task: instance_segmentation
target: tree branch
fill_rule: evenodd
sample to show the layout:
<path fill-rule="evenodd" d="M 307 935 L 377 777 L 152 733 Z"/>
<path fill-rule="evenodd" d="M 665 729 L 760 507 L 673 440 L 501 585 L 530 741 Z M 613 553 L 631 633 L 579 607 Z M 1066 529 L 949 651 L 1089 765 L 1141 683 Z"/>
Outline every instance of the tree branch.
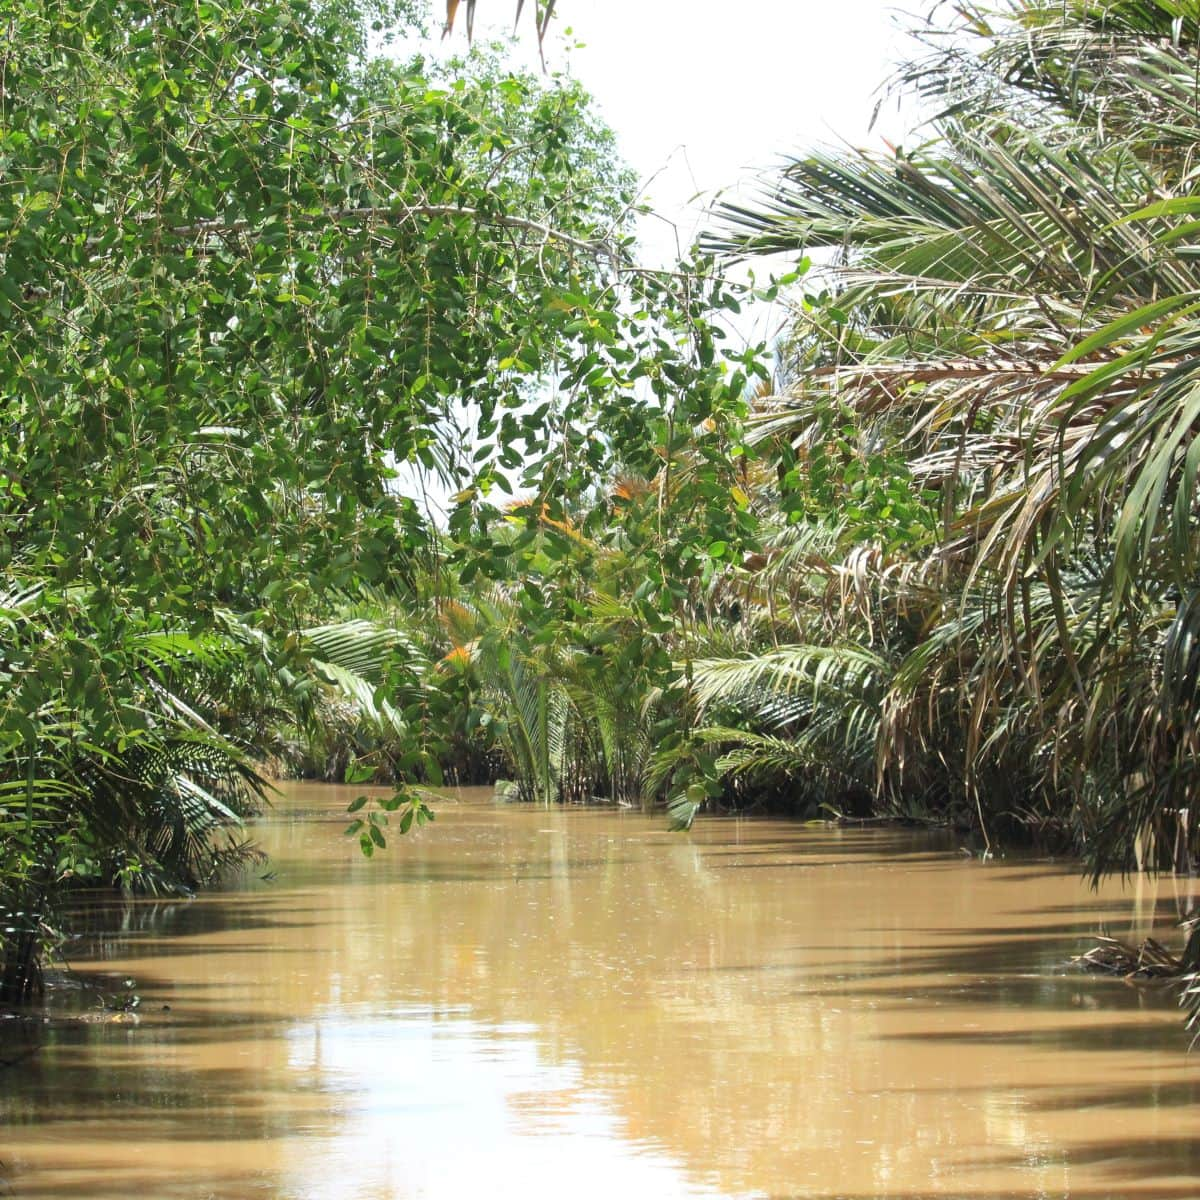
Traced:
<path fill-rule="evenodd" d="M 482 224 L 518 230 L 538 235 L 545 241 L 556 242 L 597 258 L 607 258 L 616 266 L 620 267 L 620 255 L 612 244 L 603 240 L 591 241 L 576 237 L 543 222 L 506 214 L 485 214 L 474 208 L 451 205 L 407 205 L 403 207 L 372 206 L 337 209 L 311 215 L 312 219 L 333 222 L 350 222 L 384 218 L 393 220 L 423 217 L 467 218 Z M 206 235 L 226 235 L 253 231 L 255 223 L 245 219 L 230 221 L 211 219 L 184 225 L 167 226 L 162 232 L 175 237 L 184 238 Z M 148 224 L 155 218 L 151 215 L 137 219 Z"/>

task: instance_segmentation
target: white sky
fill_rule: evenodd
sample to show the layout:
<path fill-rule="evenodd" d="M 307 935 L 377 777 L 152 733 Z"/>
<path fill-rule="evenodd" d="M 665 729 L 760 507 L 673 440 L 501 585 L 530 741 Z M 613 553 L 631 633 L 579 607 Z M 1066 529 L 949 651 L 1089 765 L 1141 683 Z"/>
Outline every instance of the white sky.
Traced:
<path fill-rule="evenodd" d="M 559 0 L 546 50 L 548 69 L 568 71 L 584 83 L 616 135 L 621 153 L 647 185 L 646 196 L 661 214 L 677 225 L 685 249 L 699 229 L 703 204 L 692 200 L 699 192 L 705 198 L 779 162 L 782 153 L 838 143 L 882 147 L 884 136 L 897 141 L 904 128 L 893 110 L 882 112 L 875 131 L 868 131 L 878 89 L 905 48 L 901 29 L 913 22 L 890 0 L 575 0 Z M 509 34 L 515 0 L 483 0 L 476 37 Z M 661 221 L 644 223 L 642 237 L 651 258 L 673 256 L 675 233 Z M 534 0 L 527 0 L 521 28 L 522 53 L 536 64 L 531 12 Z M 453 39 L 460 50 L 464 35 L 459 28 Z"/>
<path fill-rule="evenodd" d="M 869 129 L 879 88 L 905 53 L 904 28 L 916 23 L 891 0 L 560 0 L 545 48 L 548 71 L 567 71 L 585 84 L 617 139 L 619 152 L 638 175 L 659 218 L 642 218 L 639 230 L 644 262 L 665 266 L 690 245 L 704 223 L 704 207 L 718 193 L 749 184 L 755 174 L 778 164 L 785 153 L 841 144 L 882 148 L 885 140 L 901 141 L 906 127 L 892 104 Z M 474 35 L 480 41 L 510 35 L 516 0 L 482 0 Z M 780 316 L 761 305 L 742 313 L 736 332 L 752 343 L 777 331 Z M 535 0 L 527 0 L 514 60 L 540 70 L 531 18 Z M 465 44 L 462 12 L 452 39 L 424 44 L 422 50 L 439 55 L 463 51 Z M 442 0 L 434 0 L 435 15 L 445 12 Z"/>
<path fill-rule="evenodd" d="M 882 136 L 898 127 L 894 115 L 882 113 L 877 131 L 868 132 L 877 89 L 902 51 L 894 0 L 654 0 L 559 0 L 559 29 L 571 28 L 583 48 L 565 54 L 555 45 L 547 58 L 552 68 L 568 59 L 570 71 L 592 91 L 628 162 L 649 182 L 647 196 L 661 212 L 678 223 L 685 247 L 699 230 L 701 205 L 688 203 L 698 193 L 711 194 L 778 162 L 782 153 L 845 141 L 855 145 L 882 145 Z M 647 229 L 642 237 L 655 247 L 665 232 Z"/>

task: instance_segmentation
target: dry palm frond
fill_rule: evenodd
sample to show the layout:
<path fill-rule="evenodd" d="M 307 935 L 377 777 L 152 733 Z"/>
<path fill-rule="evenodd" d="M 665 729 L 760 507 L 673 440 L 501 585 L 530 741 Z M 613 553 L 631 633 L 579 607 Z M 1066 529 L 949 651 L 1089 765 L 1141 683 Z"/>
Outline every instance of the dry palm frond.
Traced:
<path fill-rule="evenodd" d="M 1071 962 L 1086 970 L 1116 975 L 1127 979 L 1148 980 L 1178 980 L 1184 971 L 1183 961 L 1154 938 L 1146 938 L 1138 948 L 1113 938 L 1104 937 L 1099 939 L 1098 944 L 1083 954 L 1072 958 Z"/>
<path fill-rule="evenodd" d="M 557 0 L 536 0 L 534 22 L 539 45 L 539 49 L 543 46 L 556 5 Z M 443 36 L 447 36 L 452 32 L 460 4 L 460 0 L 446 0 L 446 17 Z M 466 21 L 468 37 L 473 37 L 477 0 L 466 0 Z M 519 25 L 526 0 L 516 0 L 514 24 Z"/>

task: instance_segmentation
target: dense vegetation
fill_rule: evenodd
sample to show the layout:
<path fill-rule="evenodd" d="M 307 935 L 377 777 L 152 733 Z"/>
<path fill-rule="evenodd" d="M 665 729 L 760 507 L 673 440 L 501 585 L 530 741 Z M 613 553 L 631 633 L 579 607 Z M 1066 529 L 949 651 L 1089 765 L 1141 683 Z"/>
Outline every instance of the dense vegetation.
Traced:
<path fill-rule="evenodd" d="M 903 70 L 897 82 L 937 113 L 918 148 L 886 155 L 818 155 L 792 163 L 756 210 L 727 209 L 719 245 L 734 252 L 827 248 L 832 254 L 783 351 L 781 395 L 755 423 L 786 474 L 782 502 L 828 540 L 817 551 L 820 575 L 840 585 L 832 598 L 809 590 L 790 597 L 806 644 L 784 653 L 785 670 L 834 678 L 849 712 L 863 710 L 857 754 L 843 757 L 878 804 L 931 808 L 988 829 L 1016 823 L 1070 842 L 1097 872 L 1188 863 L 1196 837 L 1188 815 L 1196 789 L 1196 423 L 1194 185 L 1196 10 L 1176 3 L 1023 3 L 963 6 L 950 31 L 928 31 L 929 55 Z M 770 654 L 759 660 L 768 687 L 779 679 Z"/>
<path fill-rule="evenodd" d="M 417 784 L 498 779 L 519 799 L 665 803 L 680 826 L 706 804 L 955 822 L 983 839 L 1029 832 L 1082 854 L 1093 873 L 1191 862 L 1200 645 L 1196 320 L 1196 13 L 1179 3 L 1024 0 L 960 7 L 895 85 L 934 114 L 915 149 L 802 157 L 767 182 L 757 203 L 718 211 L 704 254 L 668 273 L 639 268 L 627 232 L 628 184 L 577 86 L 510 75 L 489 57 L 446 69 L 370 53 L 370 26 L 411 21 L 403 6 L 101 2 L 86 7 L 8 0 L 9 42 L 0 63 L 0 392 L 3 402 L 0 886 L 6 999 L 29 994 L 58 903 L 78 883 L 191 889 L 253 853 L 240 823 L 262 798 L 261 764 L 330 778 L 395 783 L 394 795 L 355 803 L 350 829 L 367 853 L 432 815 Z M 753 298 L 721 281 L 723 260 L 786 253 L 796 269 L 764 294 L 790 301 L 794 318 L 776 353 L 724 350 L 721 315 Z M 451 498 L 444 522 L 408 494 L 420 469 Z"/>
<path fill-rule="evenodd" d="M 424 576 L 487 571 L 515 546 L 494 534 L 497 499 L 525 480 L 539 495 L 526 522 L 526 544 L 621 453 L 647 467 L 664 408 L 630 401 L 637 379 L 677 404 L 682 432 L 741 396 L 717 359 L 707 321 L 712 289 L 700 275 L 649 277 L 628 269 L 626 181 L 576 85 L 512 75 L 486 56 L 449 69 L 370 52 L 372 32 L 412 20 L 404 4 L 168 4 L 107 0 L 84 6 L 16 0 L 3 6 L 6 38 L 0 60 L 0 391 L 5 409 L 0 527 L 4 580 L 3 704 L 0 708 L 0 900 L 4 998 L 21 998 L 37 987 L 36 959 L 63 898 L 83 883 L 155 890 L 192 889 L 253 854 L 241 823 L 263 798 L 257 762 L 297 736 L 332 739 L 338 714 L 363 713 L 396 742 L 391 768 L 405 777 L 437 778 L 458 716 L 453 691 L 433 706 L 411 641 L 398 626 L 345 613 L 371 588 L 382 603 L 412 610 Z M 402 480 L 415 469 L 436 473 L 457 495 L 448 551 Z M 429 814 L 415 794 L 398 794 L 402 827 Z M 363 846 L 383 843 L 384 810 L 375 812 Z"/>
<path fill-rule="evenodd" d="M 503 631 L 504 661 L 475 656 L 481 707 L 507 729 L 519 704 L 507 664 L 551 698 L 530 709 L 555 737 L 537 777 L 516 746 L 506 754 L 531 795 L 578 788 L 580 752 L 597 795 L 674 798 L 683 820 L 702 796 L 740 803 L 775 789 L 795 804 L 946 818 L 980 830 L 1029 828 L 1085 853 L 1095 871 L 1169 865 L 1190 855 L 1196 655 L 1193 374 L 1189 351 L 1196 292 L 1191 158 L 1196 21 L 1175 4 L 1027 4 L 966 8 L 897 81 L 936 113 L 912 152 L 817 155 L 790 163 L 754 206 L 723 209 L 709 247 L 725 255 L 789 252 L 811 273 L 775 365 L 772 393 L 748 391 L 749 418 L 728 424 L 729 489 L 697 492 L 707 428 L 695 425 L 651 467 L 611 475 L 572 512 L 575 523 L 510 556 L 501 600 L 451 587 L 445 602 L 472 606 L 477 627 L 446 633 L 461 659 L 482 628 Z M 706 538 L 688 522 L 697 500 L 727 515 L 718 537 Z M 638 768 L 606 761 L 605 745 L 645 749 Z M 635 602 L 668 583 L 653 617 Z M 619 720 L 599 684 L 619 680 Z M 552 789 L 544 762 L 564 763 Z"/>

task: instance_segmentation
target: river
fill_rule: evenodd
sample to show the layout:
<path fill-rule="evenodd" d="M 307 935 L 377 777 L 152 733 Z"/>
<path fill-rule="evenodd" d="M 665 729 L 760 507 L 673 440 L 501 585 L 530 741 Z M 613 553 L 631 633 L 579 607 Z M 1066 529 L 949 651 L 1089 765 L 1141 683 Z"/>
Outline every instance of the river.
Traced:
<path fill-rule="evenodd" d="M 1094 934 L 1170 936 L 1184 885 L 1168 879 L 1089 889 L 1069 864 L 968 859 L 949 838 L 757 820 L 701 819 L 690 834 L 669 834 L 661 817 L 599 809 L 551 810 L 494 804 L 480 791 L 442 800 L 436 822 L 368 861 L 341 834 L 351 790 L 289 784 L 257 832 L 271 855 L 270 877 L 190 901 L 113 907 L 106 936 L 69 948 L 81 1016 L 44 1025 L 39 1052 L 0 1075 L 0 1193 L 28 1200 L 278 1200 L 803 1198 L 1188 1198 L 1200 1197 L 1199 1068 L 1170 997 L 1067 967 Z M 132 1014 L 95 1013 L 93 987 L 139 998 Z"/>

